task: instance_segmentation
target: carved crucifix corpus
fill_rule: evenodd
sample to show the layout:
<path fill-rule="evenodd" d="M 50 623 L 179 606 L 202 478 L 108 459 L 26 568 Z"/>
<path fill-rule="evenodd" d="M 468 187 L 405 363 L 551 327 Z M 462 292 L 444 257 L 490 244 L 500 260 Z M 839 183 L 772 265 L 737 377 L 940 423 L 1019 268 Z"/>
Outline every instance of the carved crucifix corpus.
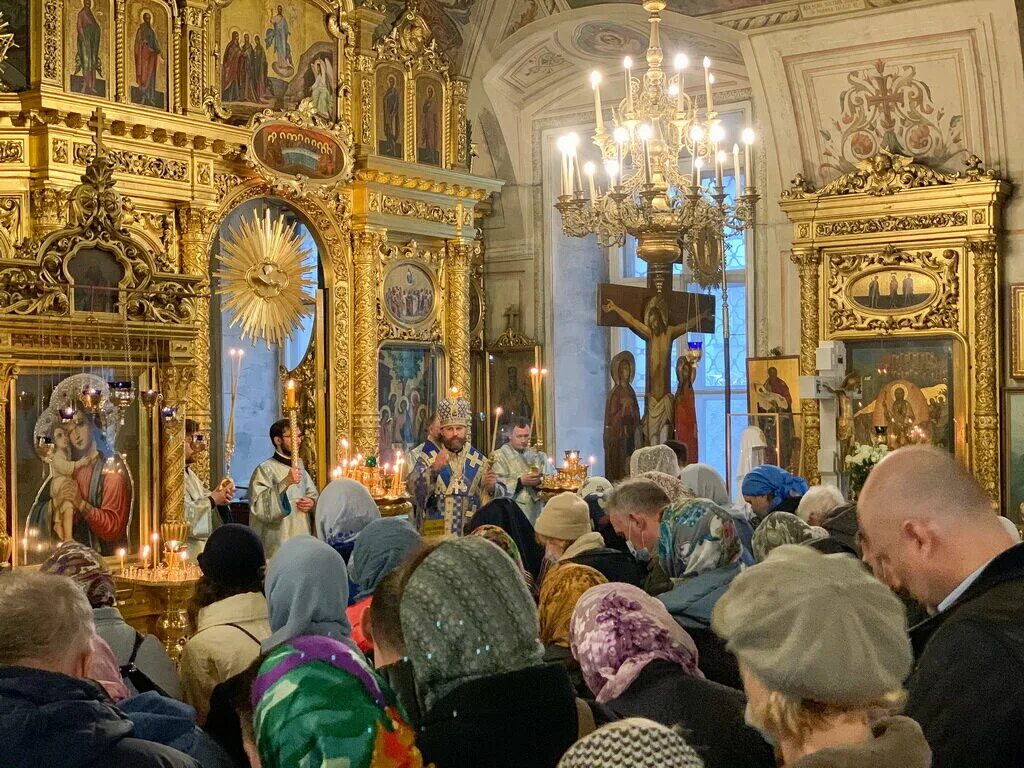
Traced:
<path fill-rule="evenodd" d="M 598 322 L 602 327 L 627 327 L 646 341 L 646 380 L 644 437 L 648 445 L 658 444 L 673 433 L 673 400 L 671 386 L 673 341 L 688 332 L 713 333 L 715 329 L 715 300 L 711 295 L 663 290 L 664 282 L 660 287 L 644 288 L 614 284 L 599 285 L 598 303 Z"/>

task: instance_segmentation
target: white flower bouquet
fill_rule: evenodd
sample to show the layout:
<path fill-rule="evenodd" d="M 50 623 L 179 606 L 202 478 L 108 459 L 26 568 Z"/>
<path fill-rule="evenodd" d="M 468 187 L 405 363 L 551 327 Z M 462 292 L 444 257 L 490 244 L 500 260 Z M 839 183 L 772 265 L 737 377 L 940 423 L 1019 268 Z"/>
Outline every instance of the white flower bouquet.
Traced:
<path fill-rule="evenodd" d="M 888 446 L 884 443 L 876 444 L 856 444 L 852 452 L 845 457 L 845 466 L 850 475 L 850 488 L 855 493 L 859 493 L 863 487 L 871 471 L 886 455 L 889 451 Z"/>

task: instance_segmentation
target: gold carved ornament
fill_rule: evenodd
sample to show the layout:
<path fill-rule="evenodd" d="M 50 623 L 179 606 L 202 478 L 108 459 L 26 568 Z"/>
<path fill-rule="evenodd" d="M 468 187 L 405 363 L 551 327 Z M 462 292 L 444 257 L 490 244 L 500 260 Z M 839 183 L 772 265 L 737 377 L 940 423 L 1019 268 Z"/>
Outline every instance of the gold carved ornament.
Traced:
<path fill-rule="evenodd" d="M 225 297 L 224 307 L 234 315 L 230 326 L 241 324 L 243 337 L 262 338 L 268 346 L 282 343 L 300 327 L 302 319 L 311 312 L 307 302 L 316 282 L 310 279 L 312 268 L 311 252 L 297 233 L 295 222 L 287 226 L 281 217 L 272 221 L 268 212 L 262 219 L 256 212 L 250 220 L 243 219 L 237 227 L 231 227 L 223 245 L 223 254 L 220 258 L 221 268 L 216 275 L 221 284 L 219 293 Z"/>

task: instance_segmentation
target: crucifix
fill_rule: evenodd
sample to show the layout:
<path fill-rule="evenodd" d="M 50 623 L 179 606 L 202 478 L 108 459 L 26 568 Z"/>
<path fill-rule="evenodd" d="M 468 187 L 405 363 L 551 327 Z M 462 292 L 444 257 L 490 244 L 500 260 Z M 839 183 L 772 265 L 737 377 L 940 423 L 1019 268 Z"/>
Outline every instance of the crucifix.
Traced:
<path fill-rule="evenodd" d="M 649 445 L 659 444 L 674 433 L 674 405 L 671 387 L 673 341 L 688 332 L 715 333 L 715 299 L 712 295 L 673 291 L 665 284 L 671 275 L 651 275 L 650 285 L 644 288 L 614 284 L 600 284 L 598 296 L 598 324 L 607 327 L 627 327 L 646 342 L 645 442 Z"/>
<path fill-rule="evenodd" d="M 520 315 L 519 306 L 516 304 L 510 304 L 504 314 L 507 322 L 506 328 L 518 331 L 520 330 L 518 326 L 519 324 L 518 320 Z"/>
<path fill-rule="evenodd" d="M 105 153 L 105 149 L 103 145 L 103 132 L 105 127 L 104 114 L 102 107 L 97 107 L 92 118 L 89 122 L 89 127 L 93 129 L 94 133 L 94 139 L 96 147 L 96 155 L 97 157 Z"/>

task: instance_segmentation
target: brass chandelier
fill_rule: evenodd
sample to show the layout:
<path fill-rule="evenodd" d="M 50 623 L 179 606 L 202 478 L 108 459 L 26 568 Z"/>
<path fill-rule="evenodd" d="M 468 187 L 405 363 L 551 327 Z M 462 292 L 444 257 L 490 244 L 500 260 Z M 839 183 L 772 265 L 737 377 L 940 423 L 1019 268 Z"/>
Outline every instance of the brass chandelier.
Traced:
<path fill-rule="evenodd" d="M 711 61 L 703 58 L 706 109 L 701 110 L 684 89 L 688 59 L 682 52 L 674 57 L 674 75 L 663 70 L 664 55 L 660 43 L 660 15 L 666 0 L 645 0 L 643 7 L 650 15 L 650 42 L 646 54 L 647 69 L 641 77 L 633 77 L 634 62 L 627 55 L 623 62 L 626 92 L 622 102 L 611 108 L 611 121 L 605 121 L 601 101 L 601 72 L 593 71 L 590 80 L 595 102 L 596 129 L 593 140 L 600 152 L 605 174 L 599 180 L 594 162 L 580 163 L 577 152 L 581 141 L 576 133 L 562 136 L 557 143 L 561 153 L 561 193 L 555 206 L 561 214 L 563 230 L 567 236 L 584 237 L 594 233 L 602 246 L 623 245 L 627 233 L 638 240 L 637 254 L 662 277 L 671 271 L 671 264 L 682 260 L 684 252 L 695 280 L 704 287 L 720 285 L 723 279 L 725 238 L 752 225 L 756 196 L 750 173 L 754 131 L 747 127 L 741 134 L 746 185 L 740 194 L 740 142 L 733 143 L 730 159 L 726 133 L 713 103 Z M 724 175 L 731 159 L 737 193 L 730 201 L 725 194 Z"/>

